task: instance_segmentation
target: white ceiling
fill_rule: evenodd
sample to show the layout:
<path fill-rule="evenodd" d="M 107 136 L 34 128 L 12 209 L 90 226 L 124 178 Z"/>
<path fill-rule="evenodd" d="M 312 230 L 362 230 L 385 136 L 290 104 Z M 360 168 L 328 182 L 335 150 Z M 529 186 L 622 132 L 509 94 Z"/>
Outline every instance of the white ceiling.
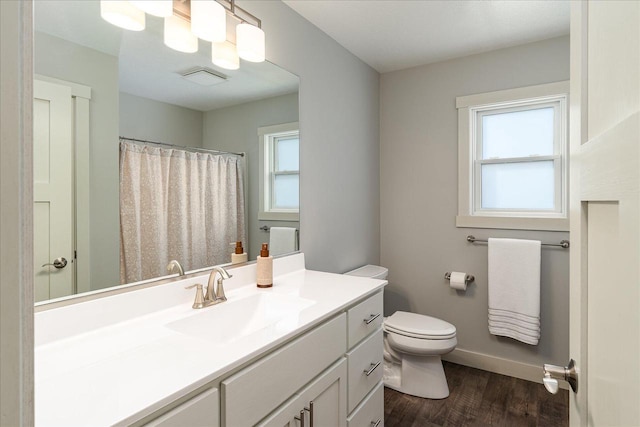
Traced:
<path fill-rule="evenodd" d="M 284 0 L 284 2 L 343 46 L 381 73 L 568 34 L 569 30 L 569 0 Z M 119 56 L 120 90 L 135 95 L 203 111 L 297 91 L 298 78 L 270 63 L 255 64 L 242 61 L 240 71 L 216 70 L 229 77 L 225 83 L 205 88 L 183 79 L 176 73 L 198 66 L 217 68 L 210 62 L 210 45 L 201 41 L 198 53 L 186 54 L 171 50 L 162 44 L 162 20 L 148 15 L 146 31 L 136 32 L 122 30 L 103 21 L 99 15 L 99 2 L 95 0 L 71 1 L 40 0 L 35 2 L 35 29 L 115 56 Z"/>
<path fill-rule="evenodd" d="M 309 0 L 282 0 L 290 7 L 330 36 L 355 55 L 381 73 L 393 71 L 468 55 L 569 34 L 569 0 Z"/>

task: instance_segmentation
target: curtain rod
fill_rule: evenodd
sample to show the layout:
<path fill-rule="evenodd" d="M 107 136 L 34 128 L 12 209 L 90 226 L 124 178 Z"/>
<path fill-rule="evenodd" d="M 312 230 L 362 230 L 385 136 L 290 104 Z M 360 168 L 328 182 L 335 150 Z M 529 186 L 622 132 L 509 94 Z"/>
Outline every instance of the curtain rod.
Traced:
<path fill-rule="evenodd" d="M 239 156 L 244 157 L 245 153 L 240 153 L 223 151 L 196 147 L 183 146 L 179 145 L 139 139 L 122 136 L 119 136 L 119 138 L 131 141 L 152 144 L 168 147 L 175 148 L 187 151 L 203 152 L 207 153 L 220 154 L 230 154 Z"/>

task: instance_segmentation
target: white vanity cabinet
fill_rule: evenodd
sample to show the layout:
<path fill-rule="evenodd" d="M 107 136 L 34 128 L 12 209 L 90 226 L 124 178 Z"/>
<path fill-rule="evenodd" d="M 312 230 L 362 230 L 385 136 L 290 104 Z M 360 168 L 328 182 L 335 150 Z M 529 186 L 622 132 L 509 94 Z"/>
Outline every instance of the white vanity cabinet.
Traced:
<path fill-rule="evenodd" d="M 282 405 L 267 418 L 257 425 L 261 427 L 346 427 L 346 396 L 347 380 L 346 376 L 347 370 L 346 359 L 342 358 L 302 390 Z"/>
<path fill-rule="evenodd" d="M 383 293 L 381 291 L 359 303 L 348 310 L 348 347 L 352 348 L 364 338 L 381 328 L 383 321 Z"/>
<path fill-rule="evenodd" d="M 248 427 L 257 425 L 303 427 L 370 427 L 379 421 L 383 412 L 382 371 L 382 294 L 386 281 L 305 269 L 304 254 L 298 253 L 274 260 L 274 287 L 266 291 L 255 287 L 256 265 L 252 264 L 235 267 L 232 279 L 225 282 L 228 301 L 224 304 L 200 310 L 192 310 L 193 293 L 185 291 L 185 286 L 206 282 L 208 273 L 140 289 L 39 311 L 35 316 L 35 417 L 38 426 L 63 425 L 182 427 Z"/>
<path fill-rule="evenodd" d="M 315 328 L 278 350 L 243 369 L 221 383 L 222 397 L 222 426 L 233 427 L 257 425 L 275 427 L 346 427 L 348 422 L 354 426 L 362 424 L 370 427 L 381 419 L 380 415 L 383 411 L 382 376 L 383 367 L 382 292 L 378 292 L 349 308 L 341 314 Z"/>
<path fill-rule="evenodd" d="M 222 415 L 223 425 L 229 427 L 249 426 L 254 425 L 276 409 L 337 360 L 344 355 L 346 348 L 346 315 L 343 313 L 324 323 L 276 351 L 252 364 L 222 382 Z"/>
<path fill-rule="evenodd" d="M 384 423 L 384 396 L 382 380 L 383 374 L 383 333 L 382 329 L 383 315 L 383 294 L 381 290 L 348 310 L 348 327 L 349 349 L 346 355 L 348 362 L 348 427 L 381 427 Z"/>
<path fill-rule="evenodd" d="M 381 381 L 360 404 L 351 413 L 348 418 L 347 423 L 348 427 L 380 427 L 384 425 L 384 386 Z"/>

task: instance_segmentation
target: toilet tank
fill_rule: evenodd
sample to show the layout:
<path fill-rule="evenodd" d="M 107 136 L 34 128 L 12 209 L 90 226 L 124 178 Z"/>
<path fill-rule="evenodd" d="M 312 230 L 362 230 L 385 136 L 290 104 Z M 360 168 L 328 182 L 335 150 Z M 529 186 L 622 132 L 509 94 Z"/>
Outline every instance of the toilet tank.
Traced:
<path fill-rule="evenodd" d="M 388 269 L 384 267 L 375 265 L 366 265 L 351 271 L 345 273 L 343 274 L 349 275 L 365 277 L 376 279 L 385 280 L 388 274 Z"/>

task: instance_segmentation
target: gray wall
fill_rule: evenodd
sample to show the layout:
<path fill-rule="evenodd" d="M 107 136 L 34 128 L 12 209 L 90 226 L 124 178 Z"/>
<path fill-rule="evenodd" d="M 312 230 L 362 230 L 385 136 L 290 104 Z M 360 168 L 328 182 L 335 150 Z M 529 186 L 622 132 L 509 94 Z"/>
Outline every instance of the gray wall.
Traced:
<path fill-rule="evenodd" d="M 301 187 L 301 250 L 305 253 L 307 268 L 333 272 L 344 272 L 359 265 L 378 262 L 380 237 L 379 214 L 380 205 L 379 184 L 379 74 L 281 2 L 240 0 L 237 4 L 260 18 L 266 35 L 266 58 L 300 77 Z"/>
<path fill-rule="evenodd" d="M 387 314 L 402 309 L 435 316 L 452 323 L 457 327 L 458 348 L 531 364 L 550 363 L 565 364 L 568 358 L 569 308 L 569 253 L 566 249 L 542 249 L 541 300 L 541 339 L 538 346 L 531 346 L 506 338 L 498 338 L 489 334 L 487 324 L 487 246 L 467 244 L 465 237 L 470 233 L 479 238 L 498 237 L 531 238 L 553 243 L 568 238 L 568 233 L 456 228 L 455 219 L 457 212 L 457 114 L 454 98 L 460 96 L 565 80 L 569 79 L 569 38 L 563 37 L 385 74 L 380 78 L 381 174 L 381 264 L 389 268 L 389 285 L 386 290 L 385 307 Z M 443 277 L 446 271 L 465 271 L 476 276 L 476 282 L 463 294 L 449 288 Z"/>
<path fill-rule="evenodd" d="M 119 96 L 119 130 L 121 136 L 193 147 L 202 147 L 203 123 L 203 113 L 198 111 L 121 92 Z"/>
<path fill-rule="evenodd" d="M 91 256 L 90 261 L 91 281 L 90 288 L 94 290 L 119 284 L 119 238 L 113 238 L 119 235 L 119 162 L 118 125 L 118 58 L 42 33 L 35 33 L 34 64 L 35 73 L 92 87 L 92 98 L 90 104 L 90 214 Z M 82 262 L 83 254 L 78 253 L 78 262 Z"/>
<path fill-rule="evenodd" d="M 258 229 L 261 225 L 267 225 L 299 227 L 297 222 L 258 221 L 257 217 L 259 204 L 259 189 L 258 162 L 259 158 L 257 128 L 265 126 L 298 121 L 298 93 L 294 93 L 210 111 L 204 114 L 203 147 L 221 150 L 246 153 L 248 175 L 245 185 L 248 190 L 248 197 L 246 209 L 248 218 L 247 229 L 247 238 L 249 243 L 244 242 L 245 248 L 250 260 L 254 260 L 258 254 L 261 242 L 268 242 L 269 234 Z M 305 138 L 303 134 L 301 141 Z"/>

